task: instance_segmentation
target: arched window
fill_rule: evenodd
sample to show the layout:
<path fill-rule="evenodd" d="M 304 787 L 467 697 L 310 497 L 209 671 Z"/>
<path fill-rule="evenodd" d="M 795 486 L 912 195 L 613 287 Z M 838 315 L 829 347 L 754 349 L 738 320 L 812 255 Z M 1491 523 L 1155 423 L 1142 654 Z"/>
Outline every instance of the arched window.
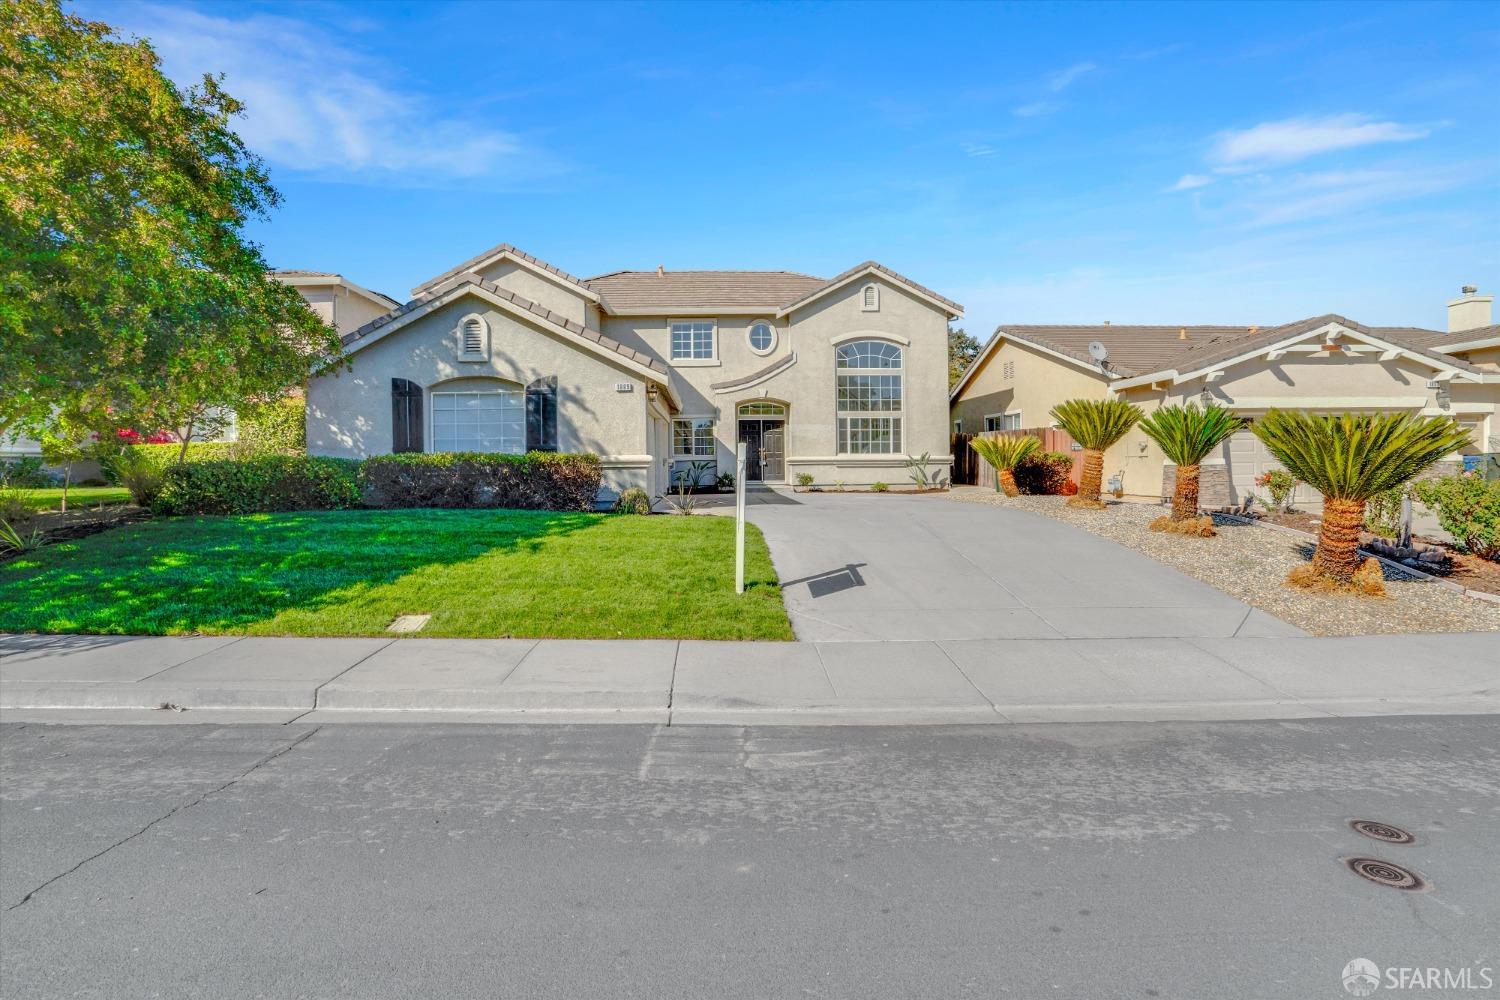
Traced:
<path fill-rule="evenodd" d="M 879 311 L 879 288 L 877 284 L 872 283 L 864 286 L 861 293 L 861 305 L 862 311 Z"/>
<path fill-rule="evenodd" d="M 469 314 L 461 320 L 458 327 L 459 352 L 461 360 L 470 361 L 481 361 L 488 359 L 489 349 L 489 327 L 484 318 L 477 314 Z"/>
<path fill-rule="evenodd" d="M 902 445 L 902 418 L 904 403 L 902 376 L 903 353 L 900 347 L 884 341 L 866 340 L 842 344 L 836 350 L 837 451 L 841 454 L 881 454 L 900 453 Z"/>

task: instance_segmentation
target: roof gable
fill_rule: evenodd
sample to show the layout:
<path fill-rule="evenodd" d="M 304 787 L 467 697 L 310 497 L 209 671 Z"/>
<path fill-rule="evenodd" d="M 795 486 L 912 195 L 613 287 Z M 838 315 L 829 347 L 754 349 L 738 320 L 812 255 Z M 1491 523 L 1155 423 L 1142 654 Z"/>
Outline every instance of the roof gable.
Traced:
<path fill-rule="evenodd" d="M 778 317 L 784 317 L 793 311 L 854 282 L 865 276 L 880 276 L 889 279 L 919 297 L 938 307 L 950 318 L 955 318 L 963 314 L 963 306 L 870 259 L 809 290 L 803 295 L 784 304 L 777 313 Z"/>
<path fill-rule="evenodd" d="M 412 289 L 413 298 L 419 298 L 456 276 L 479 271 L 505 259 L 509 259 L 529 270 L 595 302 L 599 301 L 599 296 L 580 279 L 507 243 L 502 243 L 426 281 Z"/>
<path fill-rule="evenodd" d="M 586 279 L 587 286 L 601 296 L 603 310 L 614 315 L 698 315 L 718 313 L 773 315 L 782 303 L 822 284 L 822 279 L 792 271 L 753 271 L 731 270 L 694 271 L 640 271 L 622 270 Z"/>
<path fill-rule="evenodd" d="M 411 301 L 344 336 L 342 342 L 347 354 L 356 353 L 412 322 L 466 295 L 474 295 L 502 310 L 567 339 L 584 349 L 630 369 L 663 385 L 667 384 L 669 371 L 664 363 L 551 311 L 477 275 L 465 273 L 434 288 L 426 295 Z"/>

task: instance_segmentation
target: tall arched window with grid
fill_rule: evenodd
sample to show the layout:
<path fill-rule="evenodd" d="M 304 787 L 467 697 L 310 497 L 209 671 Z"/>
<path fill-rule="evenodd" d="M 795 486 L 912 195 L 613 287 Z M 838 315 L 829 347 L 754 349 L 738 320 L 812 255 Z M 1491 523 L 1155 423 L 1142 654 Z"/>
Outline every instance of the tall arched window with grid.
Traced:
<path fill-rule="evenodd" d="M 864 340 L 841 344 L 836 351 L 837 450 L 839 454 L 891 454 L 901 452 L 904 405 L 903 380 L 903 353 L 900 347 L 884 341 Z"/>

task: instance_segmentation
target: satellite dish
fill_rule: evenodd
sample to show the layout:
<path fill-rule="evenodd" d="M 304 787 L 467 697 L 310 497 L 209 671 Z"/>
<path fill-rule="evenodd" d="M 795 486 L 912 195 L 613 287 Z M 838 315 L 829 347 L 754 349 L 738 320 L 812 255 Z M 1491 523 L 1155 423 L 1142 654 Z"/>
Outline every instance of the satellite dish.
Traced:
<path fill-rule="evenodd" d="M 1108 351 L 1105 345 L 1101 342 L 1097 341 L 1089 342 L 1088 348 L 1088 352 L 1094 360 L 1102 364 L 1106 359 L 1108 355 Z"/>

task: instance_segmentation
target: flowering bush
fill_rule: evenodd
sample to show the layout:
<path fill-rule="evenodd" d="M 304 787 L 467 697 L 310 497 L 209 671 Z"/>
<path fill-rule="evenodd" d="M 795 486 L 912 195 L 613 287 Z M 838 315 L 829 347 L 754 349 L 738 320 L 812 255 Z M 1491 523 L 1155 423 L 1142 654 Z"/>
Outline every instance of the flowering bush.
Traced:
<path fill-rule="evenodd" d="M 1298 484 L 1298 480 L 1285 470 L 1278 469 L 1269 471 L 1255 478 L 1255 484 L 1269 492 L 1274 508 L 1283 510 L 1288 508 L 1292 494 Z"/>

